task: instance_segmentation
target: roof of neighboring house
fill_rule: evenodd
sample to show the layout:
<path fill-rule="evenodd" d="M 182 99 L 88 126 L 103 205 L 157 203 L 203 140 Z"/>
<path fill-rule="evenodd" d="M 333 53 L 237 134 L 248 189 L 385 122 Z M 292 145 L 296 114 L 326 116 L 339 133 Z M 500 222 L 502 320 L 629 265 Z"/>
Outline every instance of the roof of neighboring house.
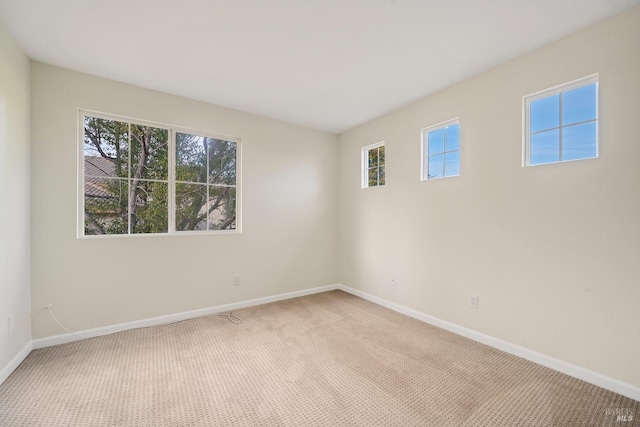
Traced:
<path fill-rule="evenodd" d="M 98 156 L 84 156 L 85 166 L 84 164 L 85 175 L 84 179 L 85 185 L 85 196 L 101 198 L 110 198 L 114 197 L 114 194 L 106 188 L 107 181 L 103 178 L 115 176 L 115 166 L 113 162 L 108 159 Z"/>
<path fill-rule="evenodd" d="M 110 177 L 115 176 L 115 166 L 114 162 L 106 158 L 99 156 L 84 156 L 85 164 L 85 176 L 97 176 Z"/>

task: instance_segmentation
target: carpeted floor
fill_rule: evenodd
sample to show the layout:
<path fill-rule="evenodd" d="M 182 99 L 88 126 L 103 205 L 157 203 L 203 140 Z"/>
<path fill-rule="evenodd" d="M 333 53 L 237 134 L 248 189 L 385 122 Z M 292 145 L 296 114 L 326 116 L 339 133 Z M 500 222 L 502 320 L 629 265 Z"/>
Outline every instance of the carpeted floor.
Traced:
<path fill-rule="evenodd" d="M 431 326 L 340 291 L 334 291 L 236 311 L 245 321 L 237 326 L 223 317 L 205 317 L 158 327 L 134 330 L 33 351 L 0 388 L 0 426 L 90 427 L 95 426 L 435 426 L 526 426 L 639 425 L 640 403 L 484 345 Z M 630 422 L 616 421 L 615 409 L 632 411 L 634 420 Z"/>

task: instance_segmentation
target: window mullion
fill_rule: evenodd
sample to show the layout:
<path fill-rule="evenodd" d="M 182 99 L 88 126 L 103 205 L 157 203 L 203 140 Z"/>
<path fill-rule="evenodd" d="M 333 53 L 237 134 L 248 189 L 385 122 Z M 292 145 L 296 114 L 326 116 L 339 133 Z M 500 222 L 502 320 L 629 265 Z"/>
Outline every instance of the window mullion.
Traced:
<path fill-rule="evenodd" d="M 524 122 L 526 139 L 524 143 L 525 145 L 524 149 L 525 149 L 525 159 L 523 166 L 530 166 L 531 162 L 531 141 L 533 133 L 531 130 L 531 100 L 527 100 L 526 103 Z"/>
<path fill-rule="evenodd" d="M 447 177 L 447 128 L 450 126 L 444 126 L 444 131 L 442 135 L 442 177 L 445 178 Z"/>
<path fill-rule="evenodd" d="M 176 206 L 175 202 L 176 170 L 175 172 L 176 164 L 176 148 L 177 144 L 176 139 L 176 132 L 172 129 L 168 129 L 169 135 L 168 159 L 169 163 L 168 170 L 168 192 L 167 190 L 168 197 L 167 206 L 169 210 L 168 215 L 168 233 L 170 234 L 175 233 L 175 214 Z"/>
<path fill-rule="evenodd" d="M 132 142 L 131 133 L 132 129 L 130 121 L 128 124 L 127 122 L 128 130 L 127 134 L 128 138 L 128 151 L 127 174 L 127 195 L 126 193 L 127 214 L 128 234 L 132 234 L 132 229 L 133 225 L 131 223 L 132 212 L 131 211 L 132 207 L 130 204 L 130 197 L 132 193 L 131 161 L 132 161 Z"/>
<path fill-rule="evenodd" d="M 378 147 L 377 150 L 377 167 L 376 165 L 377 175 L 376 186 L 379 186 L 380 184 L 380 170 L 381 164 L 380 159 L 381 147 Z"/>
<path fill-rule="evenodd" d="M 446 154 L 443 150 L 442 157 L 443 155 L 443 178 L 446 177 Z"/>
<path fill-rule="evenodd" d="M 206 167 L 205 174 L 206 198 L 205 202 L 206 210 L 206 217 L 205 221 L 206 225 L 206 229 L 209 230 L 210 226 L 209 221 L 210 197 L 210 188 L 208 180 L 209 176 L 210 166 L 210 154 L 209 152 L 210 146 L 208 138 L 204 138 L 205 144 Z"/>
<path fill-rule="evenodd" d="M 559 95 L 559 151 L 560 149 L 559 156 L 560 162 L 564 161 L 563 160 L 562 156 L 563 150 L 562 151 L 563 139 L 563 124 L 562 119 L 563 93 L 562 91 Z"/>
<path fill-rule="evenodd" d="M 376 185 L 379 186 L 380 186 L 380 152 L 382 147 L 378 147 L 378 163 L 377 167 L 378 173 L 378 178 L 376 181 Z"/>
<path fill-rule="evenodd" d="M 443 135 L 443 150 L 442 154 L 443 158 L 443 178 L 446 177 L 446 143 L 447 127 L 444 127 L 443 130 L 444 130 Z"/>

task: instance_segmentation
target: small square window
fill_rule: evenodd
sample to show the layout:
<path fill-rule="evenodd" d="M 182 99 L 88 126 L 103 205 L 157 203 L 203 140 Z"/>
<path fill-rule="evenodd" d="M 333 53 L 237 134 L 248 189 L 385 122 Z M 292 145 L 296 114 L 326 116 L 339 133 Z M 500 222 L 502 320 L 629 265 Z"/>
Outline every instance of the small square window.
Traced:
<path fill-rule="evenodd" d="M 379 143 L 368 146 L 362 148 L 362 188 L 373 187 L 385 185 L 385 146 L 383 141 Z"/>
<path fill-rule="evenodd" d="M 524 119 L 524 165 L 529 166 L 593 158 L 598 157 L 598 76 L 594 75 L 533 94 L 523 97 Z"/>
<path fill-rule="evenodd" d="M 455 119 L 426 128 L 422 130 L 422 180 L 426 180 L 457 176 L 460 176 L 460 128 L 458 119 Z"/>

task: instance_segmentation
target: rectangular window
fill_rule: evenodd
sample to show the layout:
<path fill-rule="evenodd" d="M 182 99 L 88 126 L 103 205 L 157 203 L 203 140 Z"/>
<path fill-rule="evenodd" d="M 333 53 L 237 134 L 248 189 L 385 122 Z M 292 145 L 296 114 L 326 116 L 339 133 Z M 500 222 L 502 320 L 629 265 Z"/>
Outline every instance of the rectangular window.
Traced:
<path fill-rule="evenodd" d="M 188 133 L 176 132 L 176 183 L 175 187 L 176 207 L 176 230 L 182 231 L 235 229 L 237 150 L 237 142 Z"/>
<path fill-rule="evenodd" d="M 460 175 L 460 128 L 458 119 L 454 119 L 423 129 L 422 132 L 422 172 L 422 180 L 427 180 L 458 176 Z"/>
<path fill-rule="evenodd" d="M 362 188 L 381 186 L 385 185 L 385 148 L 384 141 L 376 144 L 370 145 L 362 148 L 361 154 L 362 158 Z"/>
<path fill-rule="evenodd" d="M 524 122 L 523 165 L 528 166 L 584 159 L 596 158 L 598 154 L 598 76 L 594 75 L 523 97 Z"/>
<path fill-rule="evenodd" d="M 79 236 L 96 235 L 169 234 L 185 232 L 231 230 L 237 230 L 237 198 L 238 140 L 193 132 L 184 132 L 167 126 L 97 114 L 81 112 L 82 135 L 80 147 L 82 184 L 80 189 Z"/>

